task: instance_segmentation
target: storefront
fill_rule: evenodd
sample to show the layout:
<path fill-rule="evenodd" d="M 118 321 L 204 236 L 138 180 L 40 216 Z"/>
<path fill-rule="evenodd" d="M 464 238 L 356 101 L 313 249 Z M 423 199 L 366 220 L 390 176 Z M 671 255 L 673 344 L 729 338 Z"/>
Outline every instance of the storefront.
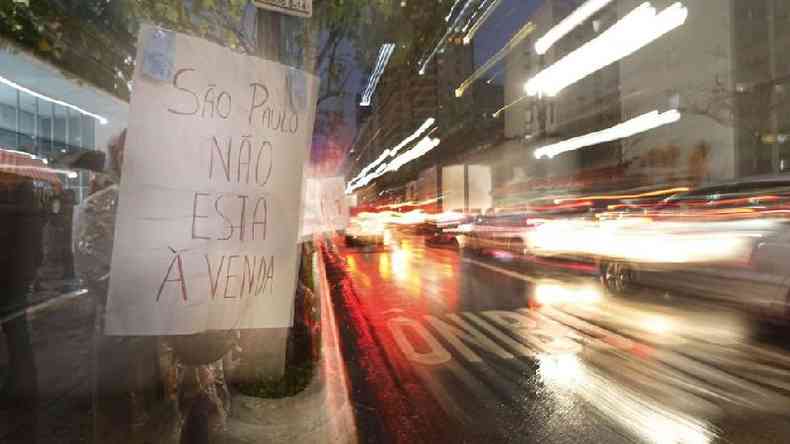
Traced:
<path fill-rule="evenodd" d="M 66 75 L 63 71 L 23 50 L 9 45 L 0 49 L 0 66 L 4 67 L 0 73 L 0 148 L 6 151 L 25 153 L 40 161 L 47 169 L 47 173 L 60 180 L 66 189 L 74 190 L 76 202 L 82 201 L 87 195 L 90 177 L 88 172 L 70 169 L 61 162 L 68 157 L 72 158 L 86 151 L 106 151 L 109 140 L 125 126 L 128 104 L 86 83 Z"/>

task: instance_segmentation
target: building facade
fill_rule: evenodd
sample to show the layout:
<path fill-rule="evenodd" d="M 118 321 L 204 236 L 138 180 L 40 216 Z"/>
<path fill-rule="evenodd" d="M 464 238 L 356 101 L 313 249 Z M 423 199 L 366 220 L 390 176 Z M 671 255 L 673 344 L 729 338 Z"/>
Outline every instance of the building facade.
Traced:
<path fill-rule="evenodd" d="M 790 168 L 790 154 L 787 115 L 786 83 L 790 69 L 777 51 L 790 35 L 776 20 L 787 15 L 787 2 L 768 0 L 751 2 L 706 0 L 681 3 L 687 13 L 684 22 L 636 50 L 565 88 L 553 97 L 530 97 L 525 95 L 524 84 L 533 76 L 594 39 L 641 5 L 638 0 L 615 0 L 580 24 L 560 40 L 544 55 L 538 55 L 533 48 L 535 41 L 581 5 L 582 1 L 546 0 L 533 16 L 537 31 L 506 59 L 505 103 L 514 104 L 505 111 L 507 146 L 503 150 L 495 182 L 500 188 L 537 178 L 572 177 L 597 169 L 608 172 L 617 166 L 627 184 L 706 183 L 764 173 L 780 173 Z M 536 159 L 533 153 L 541 147 L 602 131 L 652 112 L 664 113 L 676 110 L 680 116 L 676 121 L 603 143 L 595 143 L 548 158 Z M 677 2 L 668 0 L 651 1 L 658 15 Z"/>

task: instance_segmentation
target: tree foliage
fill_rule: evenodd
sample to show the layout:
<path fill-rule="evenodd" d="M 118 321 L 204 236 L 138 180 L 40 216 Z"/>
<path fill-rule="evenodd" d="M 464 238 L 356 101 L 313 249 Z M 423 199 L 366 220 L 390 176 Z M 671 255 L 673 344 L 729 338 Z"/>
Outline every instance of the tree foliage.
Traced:
<path fill-rule="evenodd" d="M 91 83 L 123 99 L 128 99 L 129 87 L 136 51 L 136 37 L 140 24 L 147 22 L 210 39 L 234 48 L 240 45 L 238 25 L 246 0 L 197 0 L 188 2 L 179 0 L 31 0 L 27 2 L 8 1 L 0 3 L 0 36 L 18 48 L 29 51 L 61 68 L 67 76 Z"/>
<path fill-rule="evenodd" d="M 243 52 L 252 52 L 242 33 L 241 23 L 247 0 L 30 0 L 26 2 L 7 0 L 0 3 L 0 37 L 14 47 L 31 52 L 61 68 L 67 76 L 90 83 L 123 99 L 128 99 L 136 51 L 136 37 L 140 25 L 145 22 L 208 39 Z M 323 99 L 338 96 L 353 60 L 349 60 L 338 49 L 341 42 L 350 42 L 355 56 L 366 57 L 369 47 L 363 37 L 372 24 L 371 18 L 385 9 L 388 2 L 384 0 L 314 0 L 314 29 L 318 34 L 317 64 L 324 78 Z"/>

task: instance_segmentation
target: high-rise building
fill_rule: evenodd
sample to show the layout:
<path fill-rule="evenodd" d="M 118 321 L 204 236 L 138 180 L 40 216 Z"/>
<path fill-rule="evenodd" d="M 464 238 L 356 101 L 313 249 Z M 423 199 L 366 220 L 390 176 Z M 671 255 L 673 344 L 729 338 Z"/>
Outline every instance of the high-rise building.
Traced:
<path fill-rule="evenodd" d="M 367 165 L 376 160 L 384 150 L 395 146 L 411 134 L 429 118 L 436 119 L 441 127 L 448 127 L 459 121 L 474 101 L 472 94 L 459 98 L 455 97 L 455 90 L 473 71 L 473 46 L 464 44 L 460 38 L 450 37 L 441 50 L 437 51 L 432 60 L 420 74 L 418 67 L 420 59 L 430 53 L 436 43 L 437 23 L 443 23 L 441 5 L 414 4 L 403 7 L 394 21 L 399 23 L 398 32 L 394 34 L 395 48 L 391 59 L 381 75 L 369 106 L 361 106 L 358 133 L 354 142 L 347 166 L 347 178 L 353 178 Z M 417 174 L 412 165 L 404 166 L 404 172 Z M 376 195 L 371 186 L 368 193 L 362 192 L 372 198 Z"/>
<path fill-rule="evenodd" d="M 606 66 L 581 77 L 552 96 L 525 96 L 525 84 L 534 76 L 605 35 L 610 28 L 644 6 L 637 0 L 614 0 L 558 40 L 545 55 L 537 55 L 533 44 L 585 1 L 547 0 L 531 17 L 537 31 L 506 59 L 505 102 L 516 104 L 506 110 L 506 136 L 513 141 L 504 153 L 496 182 L 500 187 L 537 178 L 573 178 L 597 169 L 606 172 L 608 178 L 628 184 L 638 183 L 707 182 L 764 172 L 780 172 L 790 167 L 790 149 L 784 146 L 790 139 L 790 119 L 783 123 L 786 92 L 782 80 L 790 70 L 776 52 L 780 42 L 790 40 L 790 33 L 774 22 L 787 6 L 782 1 L 764 0 L 749 2 L 706 0 L 679 3 L 668 0 L 651 1 L 653 24 L 666 19 L 666 29 L 648 37 L 653 27 L 631 28 L 630 34 L 599 47 L 595 57 L 611 57 Z M 537 159 L 534 151 L 548 147 L 562 150 L 571 145 L 555 145 L 573 139 L 575 144 L 565 152 Z M 638 117 L 649 124 L 634 133 L 622 129 Z M 632 39 L 643 39 L 637 47 L 625 54 L 618 53 Z M 584 71 L 585 62 L 569 66 L 567 72 Z"/>

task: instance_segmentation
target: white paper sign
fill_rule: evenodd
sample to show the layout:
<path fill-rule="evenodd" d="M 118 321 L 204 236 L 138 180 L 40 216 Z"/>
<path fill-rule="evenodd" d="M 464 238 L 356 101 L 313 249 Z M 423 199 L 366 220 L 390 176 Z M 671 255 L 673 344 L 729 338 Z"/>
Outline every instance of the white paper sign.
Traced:
<path fill-rule="evenodd" d="M 349 209 L 347 200 L 344 193 L 345 182 L 343 177 L 329 177 L 325 178 L 312 178 L 306 179 L 305 186 L 304 209 L 301 232 L 301 236 L 309 236 L 315 233 L 345 229 L 349 222 Z"/>
<path fill-rule="evenodd" d="M 259 7 L 262 8 L 276 11 L 281 13 L 303 17 L 312 17 L 312 0 L 254 0 L 254 4 Z"/>
<path fill-rule="evenodd" d="M 211 330 L 281 327 L 290 326 L 296 279 L 298 229 L 301 209 L 302 168 L 308 154 L 312 136 L 318 79 L 304 73 L 307 106 L 295 110 L 288 86 L 293 70 L 277 63 L 235 53 L 207 41 L 147 26 L 141 30 L 121 183 L 106 316 L 106 334 L 141 335 L 189 334 Z M 172 65 L 161 69 L 156 66 L 157 59 Z M 162 78 L 170 67 L 173 75 Z M 145 58 L 154 63 L 140 63 Z"/>

